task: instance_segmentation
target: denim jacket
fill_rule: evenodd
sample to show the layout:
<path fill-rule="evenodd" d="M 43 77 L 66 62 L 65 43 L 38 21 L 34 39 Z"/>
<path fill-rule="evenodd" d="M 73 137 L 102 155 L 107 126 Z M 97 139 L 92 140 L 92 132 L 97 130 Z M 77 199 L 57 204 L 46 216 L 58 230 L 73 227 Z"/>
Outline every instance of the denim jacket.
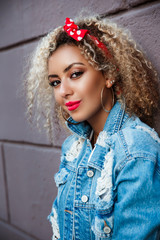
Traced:
<path fill-rule="evenodd" d="M 53 204 L 51 213 L 48 217 L 52 225 L 53 231 L 53 235 L 52 239 L 71 240 L 111 240 L 156 240 L 160 239 L 160 140 L 156 132 L 148 126 L 140 121 L 138 117 L 129 117 L 119 103 L 117 102 L 112 109 L 108 117 L 103 130 L 100 134 L 93 150 L 90 141 L 92 134 L 92 128 L 85 122 L 75 125 L 67 124 L 73 134 L 67 138 L 62 146 L 61 164 L 58 172 L 55 176 L 55 181 L 58 188 L 58 194 Z"/>

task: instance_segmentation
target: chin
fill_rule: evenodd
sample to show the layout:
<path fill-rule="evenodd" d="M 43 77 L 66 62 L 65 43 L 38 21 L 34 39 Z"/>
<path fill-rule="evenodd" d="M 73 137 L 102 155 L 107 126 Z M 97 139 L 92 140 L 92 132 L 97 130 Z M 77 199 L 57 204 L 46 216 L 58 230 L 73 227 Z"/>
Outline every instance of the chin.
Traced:
<path fill-rule="evenodd" d="M 77 122 L 82 122 L 86 120 L 79 118 L 74 117 L 76 118 L 72 117 L 73 120 Z"/>
<path fill-rule="evenodd" d="M 86 121 L 86 118 L 82 116 L 75 116 L 71 115 L 72 119 L 77 122 L 81 122 Z M 77 115 L 76 113 L 75 115 Z"/>

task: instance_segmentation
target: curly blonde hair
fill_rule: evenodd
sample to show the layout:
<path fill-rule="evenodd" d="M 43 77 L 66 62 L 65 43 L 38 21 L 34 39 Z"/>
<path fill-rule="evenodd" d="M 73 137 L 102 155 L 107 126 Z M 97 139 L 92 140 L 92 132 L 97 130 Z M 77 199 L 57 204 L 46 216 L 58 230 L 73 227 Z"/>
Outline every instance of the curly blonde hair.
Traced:
<path fill-rule="evenodd" d="M 121 101 L 125 101 L 125 110 L 131 115 L 136 115 L 144 121 L 148 123 L 157 107 L 159 102 L 158 83 L 158 79 L 157 74 L 152 65 L 138 48 L 134 40 L 131 39 L 130 35 L 127 31 L 120 28 L 114 23 L 105 19 L 99 19 L 96 17 L 88 17 L 86 18 L 77 19 L 76 23 L 80 29 L 87 29 L 90 31 L 90 35 L 97 37 L 100 41 L 104 43 L 109 51 L 110 56 L 106 55 L 103 50 L 99 48 L 91 38 L 87 35 L 79 42 L 70 37 L 64 30 L 62 26 L 59 27 L 49 33 L 44 37 L 42 39 L 33 53 L 31 58 L 29 70 L 25 80 L 25 84 L 28 106 L 27 111 L 29 119 L 35 118 L 34 119 L 38 127 L 40 122 L 43 122 L 43 126 L 46 128 L 51 140 L 53 135 L 54 123 L 58 123 L 57 116 L 58 116 L 56 104 L 53 104 L 54 100 L 52 89 L 48 82 L 48 59 L 57 48 L 65 44 L 77 46 L 81 51 L 82 54 L 95 69 L 101 71 L 109 78 L 115 79 L 114 89 L 115 97 Z"/>

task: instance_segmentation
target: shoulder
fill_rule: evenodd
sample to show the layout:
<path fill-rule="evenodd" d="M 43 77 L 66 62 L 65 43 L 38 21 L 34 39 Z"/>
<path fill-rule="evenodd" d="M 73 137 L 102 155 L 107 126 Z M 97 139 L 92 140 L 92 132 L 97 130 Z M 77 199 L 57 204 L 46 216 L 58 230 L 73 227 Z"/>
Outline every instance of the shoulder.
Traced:
<path fill-rule="evenodd" d="M 160 151 L 160 139 L 156 131 L 141 121 L 140 120 L 139 118 L 134 118 L 136 119 L 131 119 L 130 123 L 127 124 L 123 129 L 119 131 L 119 138 L 121 142 L 121 144 L 127 147 L 129 153 L 139 152 L 144 153 L 152 154 L 156 156 L 158 154 L 156 153 Z"/>
<path fill-rule="evenodd" d="M 147 125 L 140 121 L 139 118 L 130 118 L 129 120 L 121 130 L 114 135 L 113 134 L 115 153 L 115 165 L 124 166 L 130 161 L 133 160 L 147 160 L 151 161 L 155 164 L 157 164 L 160 159 L 160 139 L 157 134 L 155 130 L 151 128 Z"/>

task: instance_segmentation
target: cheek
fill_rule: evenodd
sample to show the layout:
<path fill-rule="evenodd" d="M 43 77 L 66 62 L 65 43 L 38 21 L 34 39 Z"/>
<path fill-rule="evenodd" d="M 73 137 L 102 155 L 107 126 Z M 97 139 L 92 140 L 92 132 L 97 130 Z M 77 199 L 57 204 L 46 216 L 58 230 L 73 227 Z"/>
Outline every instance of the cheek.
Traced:
<path fill-rule="evenodd" d="M 95 100 L 100 97 L 101 89 L 103 88 L 102 84 L 98 81 L 96 81 L 92 83 L 93 84 L 89 86 L 86 90 L 87 90 L 86 93 L 86 94 L 92 98 L 94 99 L 92 100 Z"/>

